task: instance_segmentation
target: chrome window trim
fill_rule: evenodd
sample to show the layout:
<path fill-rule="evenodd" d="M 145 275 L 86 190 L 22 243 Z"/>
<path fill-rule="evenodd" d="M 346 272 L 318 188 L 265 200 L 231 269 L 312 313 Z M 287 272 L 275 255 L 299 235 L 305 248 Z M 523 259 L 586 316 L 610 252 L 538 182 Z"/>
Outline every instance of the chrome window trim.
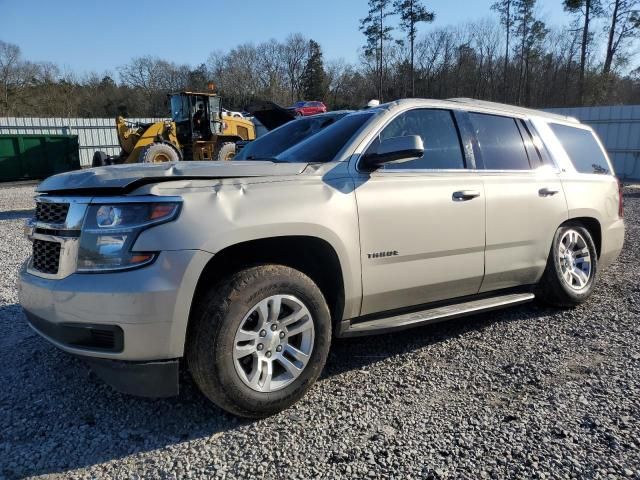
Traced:
<path fill-rule="evenodd" d="M 538 174 L 542 171 L 545 171 L 553 173 L 560 173 L 560 171 L 557 167 L 544 165 L 535 169 L 517 170 L 505 170 L 467 169 L 469 168 L 461 169 L 399 169 L 387 170 L 381 169 L 370 172 L 360 172 L 363 173 L 377 174 L 402 173 L 417 173 L 425 175 L 425 174 L 456 173 L 464 172 L 485 174 L 483 173 L 496 174 L 525 174 L 533 176 Z"/>
<path fill-rule="evenodd" d="M 435 174 L 460 174 L 461 172 L 465 174 L 471 174 L 476 173 L 480 170 L 474 169 L 469 169 L 466 168 L 462 169 L 396 169 L 388 170 L 380 169 L 370 172 L 363 171 L 359 173 L 380 174 L 409 173 L 416 174 L 426 175 Z"/>
<path fill-rule="evenodd" d="M 543 165 L 536 168 L 530 169 L 490 169 L 477 169 L 476 171 L 484 173 L 501 174 L 512 174 L 516 173 L 532 175 L 536 175 L 542 171 L 556 173 L 560 173 L 560 169 L 554 166 L 550 165 Z"/>

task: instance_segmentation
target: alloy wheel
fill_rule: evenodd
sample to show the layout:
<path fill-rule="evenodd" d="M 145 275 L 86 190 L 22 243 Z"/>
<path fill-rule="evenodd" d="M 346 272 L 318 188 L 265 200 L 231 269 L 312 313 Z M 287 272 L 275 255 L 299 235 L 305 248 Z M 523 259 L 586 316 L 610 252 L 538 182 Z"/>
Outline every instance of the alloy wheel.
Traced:
<path fill-rule="evenodd" d="M 565 232 L 560 240 L 558 247 L 558 255 L 561 272 L 561 276 L 565 284 L 573 290 L 579 291 L 585 288 L 588 284 L 592 274 L 592 261 L 591 256 L 586 239 L 576 230 L 570 229 Z"/>
<path fill-rule="evenodd" d="M 257 392 L 268 393 L 282 389 L 298 378 L 307 365 L 313 349 L 315 329 L 312 317 L 308 309 L 301 300 L 291 295 L 272 295 L 262 300 L 251 308 L 240 324 L 235 334 L 233 352 L 235 370 L 244 384 Z"/>

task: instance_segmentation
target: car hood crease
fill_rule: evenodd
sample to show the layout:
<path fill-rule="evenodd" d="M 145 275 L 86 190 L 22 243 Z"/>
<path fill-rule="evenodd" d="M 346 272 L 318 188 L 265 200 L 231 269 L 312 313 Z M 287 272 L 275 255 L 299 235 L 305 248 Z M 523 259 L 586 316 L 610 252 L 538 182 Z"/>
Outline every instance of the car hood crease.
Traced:
<path fill-rule="evenodd" d="M 55 175 L 46 179 L 37 187 L 36 191 L 42 193 L 80 192 L 125 193 L 146 184 L 177 180 L 280 176 L 287 176 L 300 174 L 306 167 L 308 163 L 276 163 L 265 161 L 229 161 L 225 162 L 205 161 L 184 162 L 149 164 L 132 164 L 118 165 L 88 169 Z"/>

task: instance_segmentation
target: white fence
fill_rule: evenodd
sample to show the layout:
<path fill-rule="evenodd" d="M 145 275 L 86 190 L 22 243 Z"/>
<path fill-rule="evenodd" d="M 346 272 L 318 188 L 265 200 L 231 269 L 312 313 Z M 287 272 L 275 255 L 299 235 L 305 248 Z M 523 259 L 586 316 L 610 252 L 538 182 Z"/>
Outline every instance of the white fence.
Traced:
<path fill-rule="evenodd" d="M 627 106 L 609 106 L 547 109 L 548 111 L 574 117 L 593 127 L 601 139 L 613 163 L 617 176 L 623 180 L 630 181 L 640 181 L 640 105 L 629 105 Z"/>
<path fill-rule="evenodd" d="M 640 105 L 634 106 L 615 106 L 547 109 L 553 112 L 573 116 L 590 125 L 598 132 L 613 162 L 616 173 L 623 180 L 640 181 Z M 90 166 L 94 152 L 99 149 L 113 156 L 120 153 L 114 119 L 110 118 L 39 118 L 17 117 L 0 117 L 0 134 L 34 134 L 39 135 L 66 134 L 77 135 L 79 139 L 80 162 L 83 167 Z M 133 118 L 128 120 L 147 123 L 162 120 L 151 118 Z"/>
<path fill-rule="evenodd" d="M 86 167 L 91 166 L 92 157 L 96 150 L 101 150 L 111 155 L 116 155 L 120 152 L 114 118 L 58 118 L 0 117 L 0 135 L 6 134 L 63 135 L 78 135 L 81 166 Z M 128 121 L 149 123 L 163 119 L 143 118 L 132 118 Z"/>

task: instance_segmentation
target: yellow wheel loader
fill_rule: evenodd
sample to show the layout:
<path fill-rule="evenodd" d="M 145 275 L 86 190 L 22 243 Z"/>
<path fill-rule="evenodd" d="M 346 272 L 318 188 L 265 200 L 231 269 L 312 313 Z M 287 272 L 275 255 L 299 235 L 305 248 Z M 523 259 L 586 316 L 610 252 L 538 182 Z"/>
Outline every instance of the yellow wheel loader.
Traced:
<path fill-rule="evenodd" d="M 119 156 L 109 156 L 103 152 L 95 152 L 91 166 L 100 166 L 127 163 L 150 163 L 189 160 L 231 160 L 236 153 L 236 142 L 254 140 L 256 136 L 254 124 L 250 120 L 222 115 L 221 98 L 215 94 L 184 91 L 168 95 L 171 111 L 171 120 L 148 123 L 131 122 L 121 117 L 116 118 L 116 126 L 121 152 Z"/>

